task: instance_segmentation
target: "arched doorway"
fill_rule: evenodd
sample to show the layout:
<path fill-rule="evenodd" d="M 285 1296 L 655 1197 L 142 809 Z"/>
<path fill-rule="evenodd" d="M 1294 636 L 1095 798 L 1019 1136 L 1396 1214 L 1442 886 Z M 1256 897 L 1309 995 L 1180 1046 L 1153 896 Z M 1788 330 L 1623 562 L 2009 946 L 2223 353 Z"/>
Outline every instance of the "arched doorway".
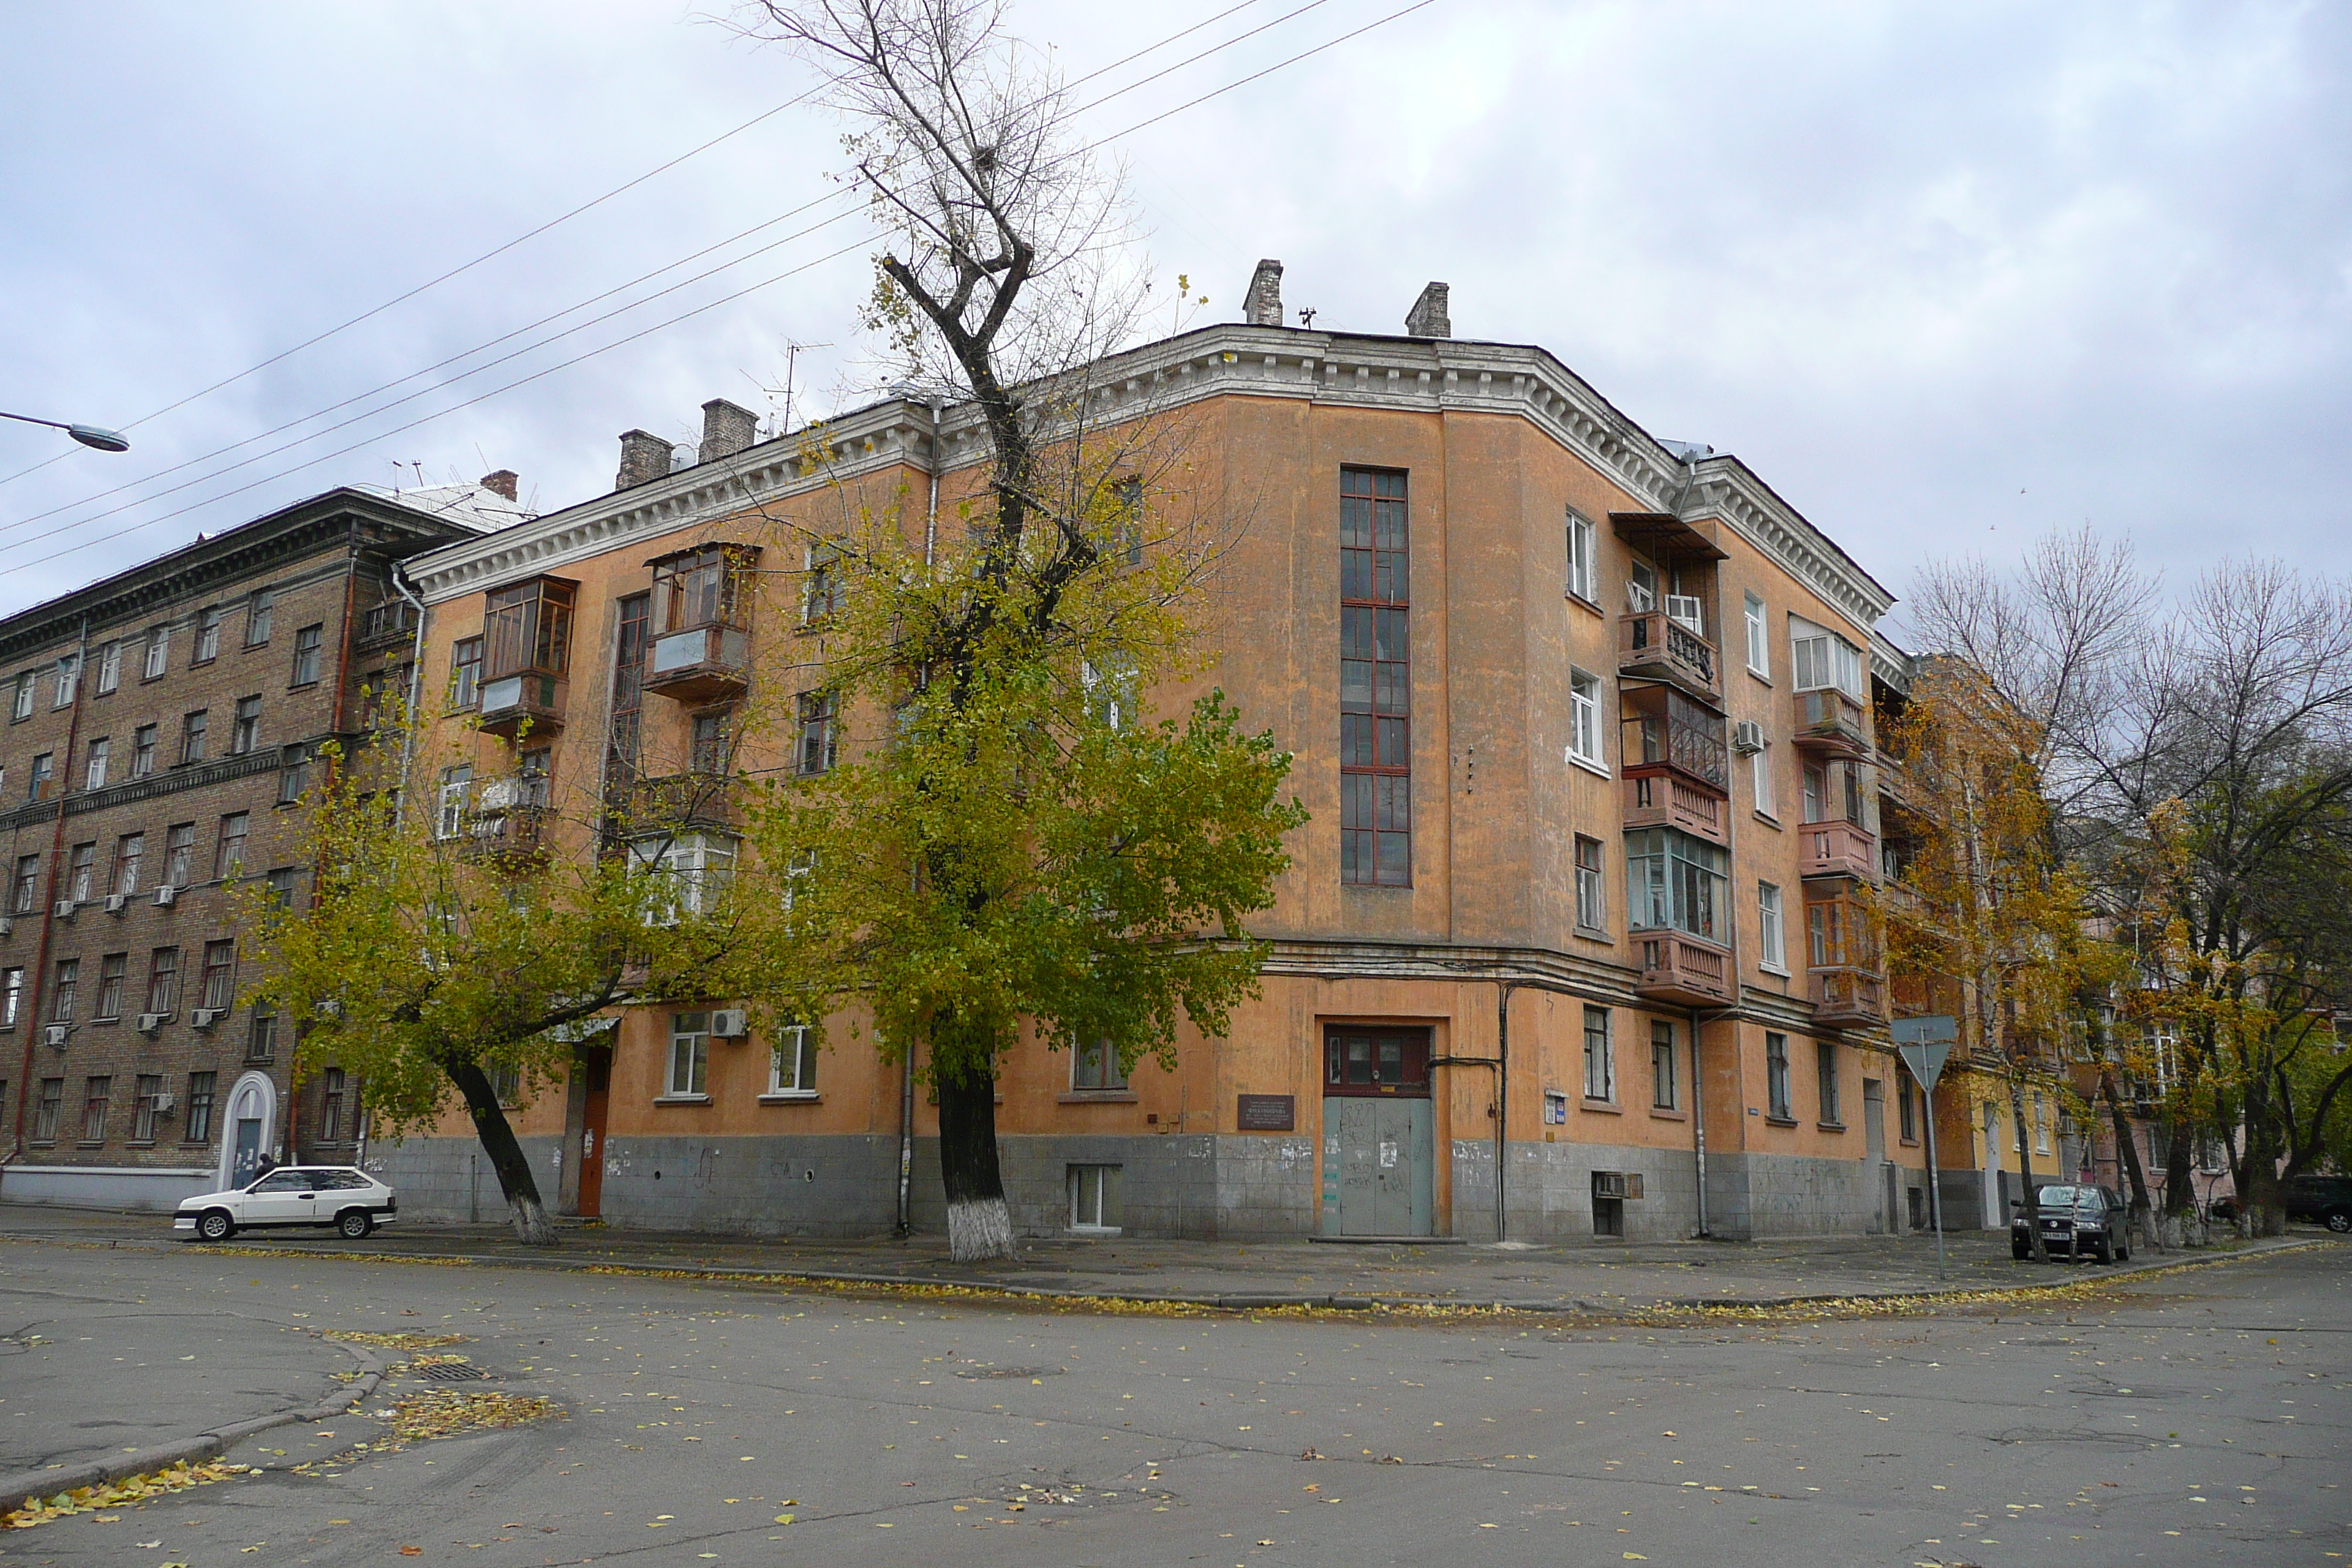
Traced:
<path fill-rule="evenodd" d="M 223 1121 L 217 1175 L 220 1187 L 242 1186 L 256 1176 L 262 1154 L 271 1152 L 278 1125 L 278 1090 L 272 1079 L 265 1073 L 251 1070 L 239 1077 L 227 1097 L 226 1116 Z"/>

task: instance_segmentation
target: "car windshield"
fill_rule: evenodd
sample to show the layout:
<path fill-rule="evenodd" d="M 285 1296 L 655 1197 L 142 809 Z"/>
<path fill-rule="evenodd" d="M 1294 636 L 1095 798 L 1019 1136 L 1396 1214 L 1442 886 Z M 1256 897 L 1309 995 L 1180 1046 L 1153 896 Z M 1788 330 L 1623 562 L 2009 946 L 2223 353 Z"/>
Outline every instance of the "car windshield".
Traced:
<path fill-rule="evenodd" d="M 2095 1188 L 2069 1185 L 2045 1185 L 2039 1190 L 2038 1205 L 2044 1208 L 2079 1206 L 2086 1208 L 2099 1207 L 2100 1201 Z"/>

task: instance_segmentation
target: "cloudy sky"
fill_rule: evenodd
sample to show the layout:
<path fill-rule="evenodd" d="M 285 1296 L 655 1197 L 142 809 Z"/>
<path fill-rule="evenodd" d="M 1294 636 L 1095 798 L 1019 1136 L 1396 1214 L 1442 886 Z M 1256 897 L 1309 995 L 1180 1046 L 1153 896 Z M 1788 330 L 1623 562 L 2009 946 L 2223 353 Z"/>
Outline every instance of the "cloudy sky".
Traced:
<path fill-rule="evenodd" d="M 2126 531 L 2176 584 L 2231 551 L 2333 569 L 2348 509 L 2336 480 L 2352 389 L 2352 8 L 2333 5 L 1433 3 L 1118 140 L 1156 268 L 1190 276 L 1228 319 L 1259 256 L 1286 262 L 1286 298 L 1332 328 L 1394 331 L 1423 280 L 1449 280 L 1456 334 L 1545 344 L 1654 433 L 1735 451 L 1898 593 L 1923 559 L 1963 552 L 2009 559 L 2053 525 Z M 777 411 L 791 360 L 799 415 L 856 398 L 869 233 L 837 194 L 837 124 L 791 107 L 543 233 L 311 346 L 288 352 L 637 178 L 807 89 L 804 68 L 714 23 L 727 3 L 500 5 L 399 4 L 14 8 L 0 75 L 0 410 L 131 427 L 129 455 L 89 453 L 38 427 L 0 424 L 0 612 L 340 483 L 438 482 L 506 466 L 551 510 L 610 486 L 622 429 L 690 438 L 709 396 Z M 1103 138 L 1387 16 L 1402 1 L 1261 0 L 1087 84 L 1083 132 Z M 1080 77 L 1218 15 L 1234 0 L 1148 6 L 1021 0 L 1013 25 Z M 1128 91 L 1141 78 L 1258 26 L 1265 31 Z"/>

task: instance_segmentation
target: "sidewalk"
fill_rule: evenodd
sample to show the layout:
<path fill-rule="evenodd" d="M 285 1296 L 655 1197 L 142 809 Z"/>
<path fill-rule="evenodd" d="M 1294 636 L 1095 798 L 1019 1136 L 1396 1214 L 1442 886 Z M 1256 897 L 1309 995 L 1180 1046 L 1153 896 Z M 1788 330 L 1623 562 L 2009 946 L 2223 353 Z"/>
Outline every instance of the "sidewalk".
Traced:
<path fill-rule="evenodd" d="M 2315 1230 L 2226 1251 L 2137 1253 L 2129 1265 L 2041 1266 L 2011 1260 L 2004 1233 L 1968 1232 L 1946 1237 L 1947 1266 L 1939 1279 L 1933 1237 L 1785 1239 L 1749 1243 L 1328 1245 L 1300 1240 L 1235 1242 L 1045 1238 L 1024 1240 L 1017 1260 L 979 1265 L 950 1263 L 943 1237 L 848 1241 L 713 1237 L 566 1225 L 559 1248 L 522 1248 L 503 1225 L 423 1226 L 399 1223 L 356 1245 L 311 1230 L 242 1233 L 227 1248 L 403 1257 L 551 1270 L 643 1270 L 792 1278 L 831 1283 L 964 1287 L 1045 1298 L 1086 1298 L 1219 1307 L 1437 1305 L 1543 1311 L 1611 1311 L 1658 1306 L 1772 1305 L 1816 1300 L 2019 1289 L 2333 1239 Z M 163 1217 L 0 1205 L 0 1240 L 47 1240 L 162 1250 L 197 1245 L 176 1238 Z"/>

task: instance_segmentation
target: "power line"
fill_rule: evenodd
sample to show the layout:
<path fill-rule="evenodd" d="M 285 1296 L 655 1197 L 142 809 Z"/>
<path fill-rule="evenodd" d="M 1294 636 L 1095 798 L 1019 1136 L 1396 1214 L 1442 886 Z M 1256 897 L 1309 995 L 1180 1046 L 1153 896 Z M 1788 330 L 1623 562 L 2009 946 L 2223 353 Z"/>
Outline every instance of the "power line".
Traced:
<path fill-rule="evenodd" d="M 21 570 L 62 558 L 95 545 L 136 532 L 198 509 L 260 487 L 307 468 L 361 449 L 393 435 L 397 435 L 483 402 L 564 369 L 573 366 L 703 313 L 719 306 L 730 302 L 814 268 L 848 254 L 870 241 L 871 237 L 867 237 L 826 255 L 793 268 L 729 294 L 721 296 L 663 321 L 657 322 L 572 358 L 543 368 L 505 384 L 425 416 L 392 429 L 376 433 L 351 445 L 251 481 L 246 484 L 176 509 L 88 541 L 83 541 L 30 561 L 18 563 L 10 570 Z M 1098 150 L 1111 142 L 1121 139 L 1150 125 L 1155 124 L 1186 110 L 1213 100 L 1241 87 L 1260 79 L 1289 66 L 1326 51 L 1343 43 L 1364 35 L 1434 4 L 1436 0 L 1413 0 L 1413 2 L 1351 31 L 1300 52 L 1275 64 L 1223 86 L 1128 127 L 1120 131 L 1100 138 L 1073 152 L 1069 156 L 1075 157 Z M 48 531 L 42 534 L 10 546 L 0 546 L 0 553 L 35 542 L 41 538 L 50 537 L 61 531 L 97 520 L 93 518 L 85 518 L 73 524 L 62 525 L 59 529 Z M 812 226 L 802 233 L 812 233 L 848 215 L 843 213 Z M 139 503 L 133 502 L 100 516 L 108 516 Z M 1241 37 L 1245 37 L 1265 29 L 1261 27 L 1228 42 L 1239 42 Z M 173 489 L 184 489 L 194 484 L 203 482 L 201 478 Z M 1309 5 L 1300 7 L 1301 10 L 1311 9 L 1314 4 L 1320 4 L 1322 0 L 1314 0 Z M 205 478 L 218 477 L 220 473 L 232 471 L 225 468 Z M 1095 102 L 1098 104 L 1118 95 L 1115 93 Z M 1128 58 L 1131 59 L 1151 51 L 1148 49 Z M 277 449 L 282 451 L 300 443 L 297 442 Z M 361 416 L 351 421 L 345 421 L 346 425 L 370 416 Z M 616 311 L 598 320 L 608 320 L 611 316 L 622 312 Z M 303 439 L 315 438 L 316 435 L 328 433 L 323 431 Z M 1141 86 L 1143 82 L 1138 82 L 1132 86 Z M 1195 27 L 1187 31 L 1197 30 L 1197 24 Z M 343 426 L 338 426 L 330 428 L 340 428 Z M 1231 15 L 1230 11 L 1220 15 Z M 241 467 L 246 465 L 240 464 L 232 467 Z M 151 496 L 148 500 L 158 499 Z M 516 356 L 504 356 L 509 359 Z M 379 409 L 371 412 L 383 412 Z M 772 246 L 764 248 L 775 248 Z M 276 455 L 274 453 L 260 456 Z"/>

